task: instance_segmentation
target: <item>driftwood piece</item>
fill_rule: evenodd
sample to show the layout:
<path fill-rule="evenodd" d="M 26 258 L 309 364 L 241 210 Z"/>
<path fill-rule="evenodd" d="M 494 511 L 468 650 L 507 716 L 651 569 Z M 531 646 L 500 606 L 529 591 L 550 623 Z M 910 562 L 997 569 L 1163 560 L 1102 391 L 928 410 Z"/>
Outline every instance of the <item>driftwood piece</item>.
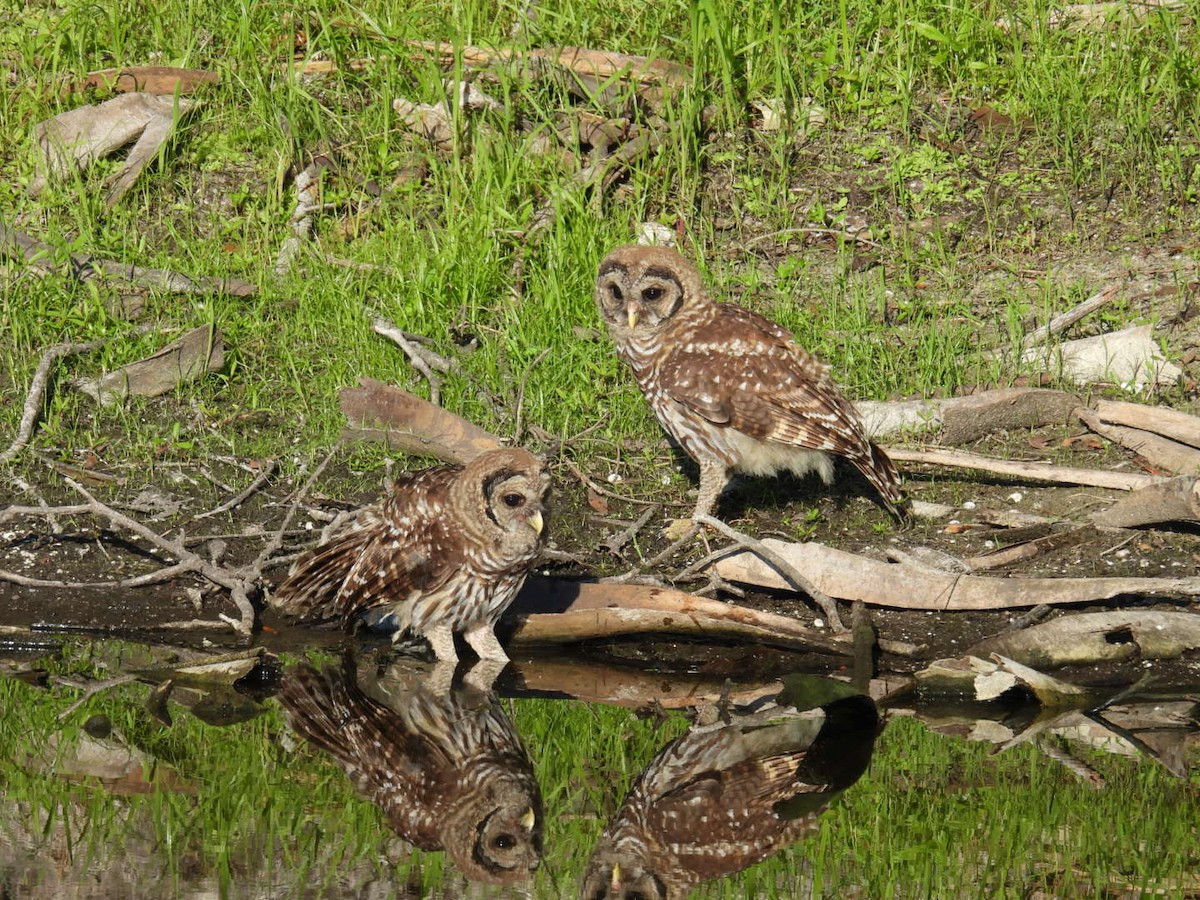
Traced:
<path fill-rule="evenodd" d="M 1024 608 L 1039 605 L 1064 605 L 1100 601 L 1124 595 L 1149 596 L 1168 599 L 1200 597 L 1200 577 L 1163 578 L 1153 577 L 1041 578 L 1016 577 L 1002 578 L 956 574 L 908 564 L 882 562 L 815 543 L 793 543 L 767 538 L 764 542 L 805 574 L 824 592 L 836 598 L 892 608 L 944 611 Z M 713 564 L 717 574 L 728 580 L 787 591 L 789 584 L 770 566 L 751 553 L 737 553 Z"/>
<path fill-rule="evenodd" d="M 869 435 L 876 439 L 900 431 L 923 431 L 940 429 L 939 442 L 951 445 L 969 443 L 990 433 L 1019 428 L 1025 429 L 1064 423 L 1068 421 L 1073 410 L 1079 406 L 1079 399 L 1066 392 L 1039 388 L 1003 388 L 962 397 L 900 401 L 862 401 L 855 404 Z"/>
<path fill-rule="evenodd" d="M 1200 450 L 1148 431 L 1121 425 L 1107 424 L 1101 421 L 1096 413 L 1080 408 L 1075 413 L 1078 419 L 1094 432 L 1133 452 L 1155 467 L 1186 475 L 1200 474 Z"/>
<path fill-rule="evenodd" d="M 121 167 L 110 180 L 106 204 L 110 209 L 128 191 L 149 162 L 155 158 L 179 119 L 194 105 L 193 101 L 147 93 L 136 92 L 119 95 L 100 104 L 78 107 L 35 125 L 34 134 L 40 153 L 41 171 L 30 187 L 35 194 L 44 189 L 49 180 L 61 180 L 74 169 L 86 170 L 91 164 L 132 142 L 136 142 Z"/>
<path fill-rule="evenodd" d="M 1104 424 L 1119 425 L 1155 433 L 1177 442 L 1200 449 L 1200 418 L 1171 408 L 1120 401 L 1100 400 L 1095 404 L 1095 415 Z"/>
<path fill-rule="evenodd" d="M 1025 363 L 1041 363 L 1050 371 L 1079 384 L 1112 383 L 1131 388 L 1143 388 L 1153 385 L 1167 385 L 1175 383 L 1183 374 L 1179 368 L 1167 361 L 1154 338 L 1152 325 L 1143 325 L 1050 346 L 1029 348 L 1021 357 Z"/>
<path fill-rule="evenodd" d="M 1200 615 L 1188 612 L 1125 610 L 1068 615 L 1025 629 L 988 638 L 968 650 L 971 655 L 1001 654 L 1030 666 L 1041 668 L 1127 659 L 1136 655 L 1144 659 L 1176 659 L 1185 651 L 1200 648 Z"/>
<path fill-rule="evenodd" d="M 916 450 L 889 447 L 886 452 L 893 461 L 920 463 L 952 467 L 969 468 L 1022 479 L 1125 490 L 1133 490 L 1163 481 L 1163 477 L 1136 473 L 1054 466 L 1046 463 L 996 459 L 965 451 L 943 448 L 932 448 Z"/>
<path fill-rule="evenodd" d="M 195 93 L 205 86 L 219 83 L 220 77 L 218 72 L 170 66 L 133 66 L 94 71 L 89 73 L 81 80 L 67 84 L 64 93 L 81 92 L 94 89 L 105 90 L 119 93 L 138 92 L 171 96 Z"/>
<path fill-rule="evenodd" d="M 371 379 L 362 379 L 359 387 L 342 389 L 339 396 L 342 410 L 351 425 L 342 435 L 350 439 L 382 440 L 388 447 L 418 455 L 430 456 L 449 462 L 464 463 L 484 452 L 502 446 L 498 438 L 455 414 L 399 388 Z"/>
<path fill-rule="evenodd" d="M 122 367 L 97 379 L 78 379 L 72 382 L 73 386 L 91 396 L 103 405 L 119 402 L 131 395 L 151 397 L 162 395 L 183 382 L 197 379 L 207 373 L 221 369 L 224 364 L 224 347 L 221 332 L 212 324 L 193 329 L 174 342 L 162 348 L 150 356 Z"/>
<path fill-rule="evenodd" d="M 915 673 L 916 686 L 924 692 L 937 695 L 956 695 L 980 701 L 997 700 L 1010 691 L 1022 689 L 1029 690 L 1045 707 L 1079 706 L 1087 697 L 1087 692 L 1075 686 L 1059 680 L 997 653 L 993 653 L 986 659 L 979 654 L 972 652 L 961 657 L 933 661 L 924 669 Z"/>
<path fill-rule="evenodd" d="M 1030 333 L 1026 339 L 1027 346 L 1033 347 L 1042 345 L 1077 322 L 1106 305 L 1120 295 L 1117 285 L 1108 285 L 1073 308 L 1052 318 L 1050 322 Z"/>
<path fill-rule="evenodd" d="M 1091 514 L 1092 521 L 1098 526 L 1124 528 L 1167 522 L 1200 522 L 1200 480 L 1193 476 L 1183 476 L 1142 488 L 1119 500 L 1108 508 Z"/>
<path fill-rule="evenodd" d="M 851 640 L 832 636 L 828 631 L 811 628 L 795 619 L 703 598 L 672 589 L 629 584 L 582 582 L 530 577 L 503 619 L 502 627 L 512 628 L 510 641 L 517 646 L 569 643 L 643 634 L 667 633 L 713 640 L 751 640 L 774 646 L 847 655 L 853 650 Z"/>
<path fill-rule="evenodd" d="M 94 257 L 84 254 L 74 254 L 67 257 L 52 245 L 37 240 L 17 230 L 0 219 L 0 253 L 14 259 L 21 259 L 34 268 L 49 273 L 76 277 L 81 281 L 89 281 L 99 273 L 133 284 L 170 292 L 196 294 L 225 293 L 237 296 L 248 296 L 256 293 L 258 286 L 236 278 L 193 277 L 167 270 L 141 267 L 132 264 Z"/>

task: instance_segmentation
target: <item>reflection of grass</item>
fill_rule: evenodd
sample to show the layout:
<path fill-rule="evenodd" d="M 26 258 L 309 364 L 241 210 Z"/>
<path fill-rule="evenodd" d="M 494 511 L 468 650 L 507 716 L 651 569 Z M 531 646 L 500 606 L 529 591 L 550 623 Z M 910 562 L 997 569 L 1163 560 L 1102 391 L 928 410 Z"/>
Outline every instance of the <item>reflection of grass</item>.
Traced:
<path fill-rule="evenodd" d="M 145 712 L 146 686 L 128 686 L 97 696 L 60 726 L 55 717 L 75 696 L 65 689 L 39 690 L 9 679 L 0 683 L 0 846 L 33 848 L 41 859 L 53 853 L 80 871 L 133 873 L 152 896 L 171 896 L 200 881 L 252 894 L 256 885 L 273 884 L 272 897 L 298 896 L 310 885 L 318 896 L 352 896 L 369 881 L 436 891 L 454 878 L 438 852 L 403 856 L 375 808 L 356 796 L 342 770 L 307 745 L 290 752 L 281 744 L 282 718 L 272 703 L 260 718 L 227 728 L 210 728 L 176 707 L 174 726 L 164 729 Z M 1077 896 L 1090 885 L 1165 887 L 1168 896 L 1184 895 L 1177 879 L 1200 868 L 1196 828 L 1200 810 L 1195 773 L 1184 783 L 1147 761 L 1084 751 L 1082 758 L 1104 776 L 1108 785 L 1097 792 L 1027 745 L 996 755 L 990 745 L 935 735 L 912 719 L 896 719 L 883 730 L 869 772 L 823 815 L 815 836 L 727 883 L 704 889 L 711 896 L 806 896 L 811 882 L 815 896 L 925 897 L 1024 896 L 1040 888 L 1059 896 Z M 534 760 L 546 803 L 546 856 L 535 897 L 573 896 L 591 847 L 637 773 L 683 725 L 676 715 L 659 727 L 628 710 L 549 700 L 513 701 L 513 718 Z M 124 796 L 26 771 L 19 762 L 55 734 L 75 734 L 87 716 L 104 712 L 129 741 L 174 768 L 196 791 Z M 77 656 L 66 669 L 72 673 L 114 663 L 107 651 Z M 0 856 L 3 865 L 25 871 L 24 857 Z M 114 644 L 127 659 L 137 648 Z"/>

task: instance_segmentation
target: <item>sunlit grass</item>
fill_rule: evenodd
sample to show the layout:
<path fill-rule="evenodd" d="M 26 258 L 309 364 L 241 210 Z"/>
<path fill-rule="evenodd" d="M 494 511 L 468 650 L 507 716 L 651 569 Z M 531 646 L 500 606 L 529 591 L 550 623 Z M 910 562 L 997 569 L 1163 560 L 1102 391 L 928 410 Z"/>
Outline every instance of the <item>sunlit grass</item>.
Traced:
<path fill-rule="evenodd" d="M 502 433 L 511 426 L 514 380 L 527 374 L 524 417 L 558 434 L 575 434 L 602 418 L 608 438 L 656 435 L 605 340 L 581 340 L 579 330 L 597 327 L 589 288 L 597 260 L 645 219 L 684 223 L 720 296 L 758 279 L 758 258 L 734 249 L 747 236 L 840 222 L 850 192 L 866 190 L 885 278 L 827 277 L 850 262 L 797 240 L 786 259 L 767 258 L 765 277 L 803 260 L 819 264 L 810 276 L 738 298 L 770 312 L 787 298 L 798 307 L 788 318 L 856 397 L 947 393 L 994 372 L 975 352 L 980 331 L 1000 341 L 1007 333 L 972 307 L 971 280 L 956 273 L 973 253 L 1023 253 L 1013 212 L 1048 197 L 1072 209 L 1076 231 L 1039 240 L 1081 241 L 1111 218 L 1096 191 L 1121 201 L 1121 219 L 1163 229 L 1195 221 L 1198 181 L 1196 33 L 1170 11 L 1082 30 L 1052 27 L 1053 6 L 1035 1 L 1012 8 L 922 2 L 720 3 L 602 4 L 581 0 L 524 20 L 516 40 L 528 46 L 576 45 L 663 56 L 695 67 L 694 84 L 660 110 L 669 140 L 602 206 L 570 184 L 569 171 L 529 152 L 526 134 L 554 128 L 555 115 L 576 103 L 559 88 L 510 73 L 484 86 L 507 105 L 502 113 L 455 117 L 466 126 L 455 152 L 439 159 L 395 121 L 390 99 L 440 100 L 442 73 L 404 43 L 416 39 L 504 46 L 523 7 L 515 3 L 346 4 L 327 0 L 300 11 L 281 3 L 158 6 L 154 15 L 71 0 L 0 21 L 0 54 L 19 89 L 0 97 L 0 127 L 27 138 L 34 123 L 80 102 L 55 87 L 96 68 L 157 62 L 213 69 L 221 75 L 139 184 L 115 210 L 103 210 L 101 179 L 112 163 L 52 187 L 31 203 L 23 194 L 36 166 L 31 140 L 9 142 L 0 154 L 0 216 L 57 247 L 195 274 L 242 277 L 262 286 L 257 298 L 149 295 L 148 312 L 165 330 L 216 322 L 226 334 L 230 361 L 223 375 L 129 410 L 97 409 L 64 385 L 67 378 L 111 369 L 161 346 L 166 336 L 125 339 L 133 326 L 113 313 L 111 286 L 32 276 L 15 263 L 0 269 L 0 350 L 5 400 L 22 399 L 40 351 L 58 341 L 112 337 L 106 348 L 63 362 L 37 444 L 72 451 L 103 444 L 114 461 L 146 457 L 165 440 L 159 421 L 180 422 L 192 451 L 273 455 L 332 442 L 340 425 L 335 393 L 363 376 L 425 390 L 396 349 L 370 332 L 368 315 L 380 312 L 453 353 L 456 332 L 471 331 L 479 344 L 445 385 L 446 405 Z M 276 281 L 271 269 L 295 202 L 283 175 L 299 154 L 320 144 L 337 148 L 338 167 L 324 179 L 328 210 L 316 218 L 315 249 L 377 268 L 345 269 L 304 254 L 289 277 Z M 928 105 L 932 95 L 991 105 L 1020 123 L 1021 133 L 949 154 L 915 135 L 954 132 Z M 964 199 L 985 209 L 987 246 L 947 231 L 914 240 L 895 212 L 916 220 L 959 209 Z M 791 131 L 756 134 L 749 100 L 781 99 L 786 123 L 809 101 L 824 109 L 829 123 L 798 143 Z M 308 58 L 380 60 L 362 70 L 302 81 L 284 67 L 296 49 Z M 832 193 L 807 187 L 809 167 L 845 164 L 861 148 L 859 174 Z M 222 423 L 262 411 L 293 427 L 237 435 Z M 974 172 L 1010 179 L 1014 150 L 1027 177 L 990 199 Z M 403 166 L 423 159 L 430 172 L 423 186 L 390 183 Z M 530 243 L 522 235 L 548 201 L 557 209 L 550 227 Z M 15 426 L 21 404 L 5 402 L 0 421 Z"/>

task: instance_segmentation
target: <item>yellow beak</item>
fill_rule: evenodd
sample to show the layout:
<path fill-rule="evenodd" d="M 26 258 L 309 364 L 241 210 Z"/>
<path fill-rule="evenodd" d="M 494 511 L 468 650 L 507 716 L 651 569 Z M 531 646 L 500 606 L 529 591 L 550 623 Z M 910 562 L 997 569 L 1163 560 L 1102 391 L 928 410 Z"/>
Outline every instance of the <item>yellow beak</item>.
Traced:
<path fill-rule="evenodd" d="M 639 320 L 639 313 L 637 308 L 633 306 L 629 306 L 627 309 L 627 318 L 628 326 L 631 330 L 635 328 Z"/>
<path fill-rule="evenodd" d="M 544 526 L 544 520 L 541 512 L 536 510 L 530 514 L 527 520 L 536 533 L 540 535 L 542 533 Z"/>
<path fill-rule="evenodd" d="M 524 829 L 528 831 L 532 829 L 536 821 L 535 810 L 531 807 L 519 818 L 519 825 Z"/>
<path fill-rule="evenodd" d="M 619 863 L 614 863 L 611 874 L 610 885 L 613 892 L 619 892 L 621 884 L 621 873 Z"/>

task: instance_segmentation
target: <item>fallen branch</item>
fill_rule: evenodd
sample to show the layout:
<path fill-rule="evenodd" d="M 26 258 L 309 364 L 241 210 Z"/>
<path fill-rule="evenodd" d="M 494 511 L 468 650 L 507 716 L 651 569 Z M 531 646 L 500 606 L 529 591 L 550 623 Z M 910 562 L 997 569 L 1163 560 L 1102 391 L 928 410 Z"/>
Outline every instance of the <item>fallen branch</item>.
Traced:
<path fill-rule="evenodd" d="M 196 379 L 224 367 L 224 345 L 222 333 L 215 325 L 209 324 L 192 329 L 175 341 L 161 348 L 149 356 L 92 379 L 74 379 L 71 385 L 92 397 L 103 406 L 119 402 L 131 395 L 150 397 L 159 396 L 174 389 L 183 382 Z"/>
<path fill-rule="evenodd" d="M 35 372 L 23 406 L 23 413 L 15 438 L 8 448 L 0 456 L 0 466 L 9 463 L 27 446 L 32 436 L 33 429 L 41 414 L 46 389 L 54 363 L 64 357 L 89 352 L 102 346 L 107 342 L 107 338 L 81 343 L 63 343 L 52 346 L 43 353 Z M 0 223 L 0 241 L 3 240 L 3 223 Z"/>
<path fill-rule="evenodd" d="M 762 542 L 800 571 L 819 589 L 834 598 L 885 607 L 937 611 L 1003 609 L 1095 602 L 1125 595 L 1152 596 L 1161 599 L 1188 599 L 1200 596 L 1200 577 L 997 578 L 939 572 L 929 568 L 878 561 L 812 542 L 800 544 L 771 539 Z M 790 585 L 778 572 L 751 553 L 743 552 L 716 562 L 714 567 L 720 576 L 729 580 L 780 590 L 790 589 Z"/>
<path fill-rule="evenodd" d="M 1128 528 L 1166 522 L 1200 522 L 1200 479 L 1190 476 L 1183 476 L 1142 488 L 1121 499 L 1108 508 L 1091 514 L 1092 521 L 1097 525 L 1104 527 Z"/>
<path fill-rule="evenodd" d="M 806 594 L 823 610 L 831 625 L 838 634 L 848 631 L 841 620 L 838 608 L 833 598 L 823 592 L 806 576 L 783 556 L 777 553 L 761 541 L 737 531 L 718 519 L 709 515 L 695 516 L 693 521 L 697 524 L 710 527 L 732 540 L 738 545 L 747 549 L 778 571 L 789 584 L 791 589 Z"/>
<path fill-rule="evenodd" d="M 432 456 L 449 462 L 464 463 L 484 452 L 504 445 L 497 437 L 457 415 L 397 387 L 371 379 L 361 379 L 359 387 L 342 389 L 339 395 L 340 405 L 351 427 L 342 433 L 349 438 L 380 440 L 393 448 L 417 455 Z"/>
<path fill-rule="evenodd" d="M 1176 659 L 1186 651 L 1200 648 L 1200 615 L 1186 612 L 1123 610 L 1063 616 L 1023 630 L 995 636 L 978 643 L 966 652 L 977 657 L 998 653 L 1037 669 L 1127 659 L 1136 656 L 1143 659 Z"/>
<path fill-rule="evenodd" d="M 1122 490 L 1132 490 L 1165 480 L 1160 476 L 1055 466 L 1047 463 L 1001 460 L 969 452 L 945 448 L 935 448 L 916 450 L 889 447 L 886 452 L 893 461 L 918 463 L 972 469 L 1029 480 L 1081 485 Z"/>
<path fill-rule="evenodd" d="M 13 228 L 0 219 L 0 252 L 10 258 L 23 260 L 32 267 L 47 273 L 78 278 L 82 282 L 89 282 L 99 273 L 133 284 L 167 292 L 193 294 L 223 293 L 235 296 L 248 296 L 257 292 L 257 286 L 236 278 L 222 279 L 202 276 L 194 277 L 166 270 L 141 267 L 126 263 L 80 254 L 69 255 L 65 263 L 55 262 L 62 255 L 58 249 L 49 244 L 37 240 Z"/>
<path fill-rule="evenodd" d="M 921 432 L 939 428 L 939 441 L 944 444 L 965 444 L 991 433 L 1016 429 L 1026 429 L 1066 423 L 1080 402 L 1077 397 L 1062 391 L 1038 388 L 1003 388 L 961 397 L 899 401 L 861 401 L 855 404 L 869 435 L 877 439 L 898 431 Z"/>
<path fill-rule="evenodd" d="M 125 580 L 126 587 L 150 583 L 160 579 L 164 571 L 169 571 L 173 577 L 188 572 L 192 572 L 229 591 L 232 600 L 241 614 L 241 620 L 227 620 L 239 634 L 250 635 L 257 616 L 249 595 L 256 585 L 246 578 L 245 570 L 232 571 L 211 563 L 190 550 L 182 542 L 167 538 L 98 500 L 77 482 L 68 478 L 66 483 L 85 499 L 88 512 L 106 519 L 116 527 L 138 536 L 156 548 L 177 559 L 177 563 L 157 572 Z M 25 508 L 28 513 L 43 515 L 50 511 L 39 508 Z M 112 587 L 116 582 L 104 582 L 87 586 L 100 587 Z M 0 522 L 9 516 L 9 510 L 0 515 Z"/>
<path fill-rule="evenodd" d="M 1098 419 L 1106 424 L 1119 425 L 1156 433 L 1177 442 L 1200 448 L 1200 418 L 1171 408 L 1119 401 L 1101 400 L 1096 403 L 1095 414 Z"/>
<path fill-rule="evenodd" d="M 1200 474 L 1200 450 L 1166 437 L 1137 428 L 1104 423 L 1097 413 L 1081 408 L 1075 411 L 1076 415 L 1089 429 L 1140 456 L 1153 466 L 1186 475 Z"/>
<path fill-rule="evenodd" d="M 848 655 L 851 651 L 850 641 L 807 626 L 794 619 L 698 597 L 674 589 L 625 584 L 568 581 L 531 576 L 502 621 L 502 627 L 511 629 L 511 642 L 519 647 L 606 639 L 639 634 L 666 633 L 722 640 L 754 640 L 771 646 Z"/>
<path fill-rule="evenodd" d="M 390 321 L 382 317 L 376 317 L 371 324 L 375 333 L 387 338 L 397 344 L 413 366 L 427 381 L 430 388 L 430 403 L 440 407 L 440 393 L 441 379 L 433 371 L 434 367 L 418 345 L 403 331 Z"/>
<path fill-rule="evenodd" d="M 68 83 L 64 88 L 64 93 L 73 93 L 96 89 L 122 93 L 139 92 L 172 96 L 194 93 L 205 86 L 219 83 L 220 79 L 218 72 L 169 66 L 132 66 L 90 72 L 80 81 Z"/>
<path fill-rule="evenodd" d="M 1110 285 L 1091 296 L 1070 310 L 1056 316 L 1048 323 L 1026 336 L 1026 347 L 1036 347 L 1047 342 L 1050 338 L 1059 334 L 1077 322 L 1106 305 L 1120 295 L 1117 285 Z"/>

